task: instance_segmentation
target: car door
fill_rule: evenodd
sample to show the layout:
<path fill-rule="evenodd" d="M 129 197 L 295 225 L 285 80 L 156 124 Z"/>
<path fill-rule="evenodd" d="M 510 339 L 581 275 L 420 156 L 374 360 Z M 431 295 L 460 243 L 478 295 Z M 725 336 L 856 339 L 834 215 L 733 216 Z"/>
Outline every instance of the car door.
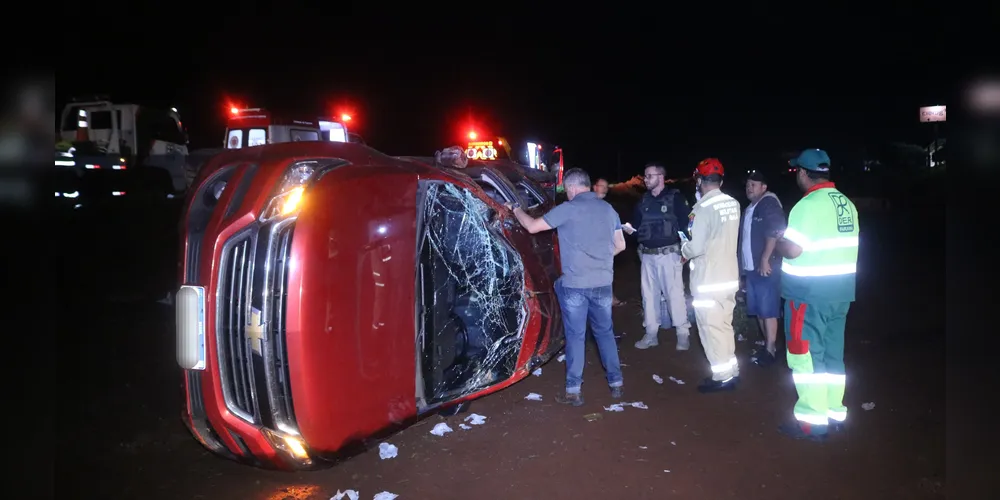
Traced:
<path fill-rule="evenodd" d="M 559 350 L 564 343 L 563 328 L 558 300 L 555 295 L 553 285 L 559 274 L 559 263 L 556 257 L 555 240 L 555 231 L 547 231 L 531 234 L 519 224 L 513 214 L 509 214 L 504 222 L 504 229 L 521 254 L 530 282 L 530 294 L 536 301 L 539 311 L 541 326 L 534 350 L 534 355 L 544 357 Z M 511 201 L 519 203 L 524 211 L 533 217 L 540 217 L 550 209 L 552 204 L 529 179 L 514 173 L 502 175 L 494 169 L 486 168 L 483 172 L 505 191 L 504 195 Z M 518 183 L 511 183 L 512 178 Z"/>

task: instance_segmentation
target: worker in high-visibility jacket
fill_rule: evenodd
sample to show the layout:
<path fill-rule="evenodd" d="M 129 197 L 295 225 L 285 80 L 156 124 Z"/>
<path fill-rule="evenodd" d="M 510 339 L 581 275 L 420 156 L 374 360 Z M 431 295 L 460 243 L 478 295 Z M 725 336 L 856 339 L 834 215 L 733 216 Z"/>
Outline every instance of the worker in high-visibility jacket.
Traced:
<path fill-rule="evenodd" d="M 784 424 L 778 430 L 797 439 L 823 440 L 830 431 L 842 430 L 848 411 L 843 402 L 846 380 L 844 358 L 845 323 L 850 305 L 855 299 L 855 282 L 858 251 L 859 220 L 855 205 L 830 182 L 830 158 L 824 150 L 807 149 L 789 163 L 797 169 L 797 183 L 805 194 L 790 212 L 787 227 L 776 247 L 783 257 L 781 282 L 782 296 L 786 300 L 784 311 L 788 366 L 791 370 L 798 398 L 794 408 L 795 421 Z"/>
<path fill-rule="evenodd" d="M 693 297 L 692 303 L 701 342 L 711 368 L 711 375 L 697 387 L 703 393 L 735 389 L 739 379 L 739 372 L 735 349 L 735 335 L 732 323 L 735 304 L 735 295 L 739 288 L 739 273 L 737 255 L 740 221 L 740 202 L 720 191 L 724 174 L 723 166 L 718 159 L 710 158 L 699 163 L 695 171 L 697 202 L 692 209 L 689 222 L 690 240 L 682 243 L 681 256 L 690 262 L 690 285 Z"/>

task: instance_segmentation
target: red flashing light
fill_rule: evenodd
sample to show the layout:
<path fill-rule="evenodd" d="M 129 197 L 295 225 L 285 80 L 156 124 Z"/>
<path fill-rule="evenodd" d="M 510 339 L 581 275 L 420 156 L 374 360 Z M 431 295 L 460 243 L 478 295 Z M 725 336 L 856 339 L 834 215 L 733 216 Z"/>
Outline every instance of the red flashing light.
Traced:
<path fill-rule="evenodd" d="M 344 122 L 351 121 L 352 118 L 350 114 L 346 114 L 346 113 L 341 115 L 341 120 Z"/>
<path fill-rule="evenodd" d="M 239 113 L 239 109 L 234 106 L 235 107 L 231 107 L 230 110 L 231 114 L 236 115 L 240 114 Z"/>
<path fill-rule="evenodd" d="M 476 140 L 477 136 L 476 132 L 474 131 L 470 131 L 468 135 L 469 139 L 472 140 Z"/>
<path fill-rule="evenodd" d="M 501 140 L 499 140 L 497 141 L 498 145 L 502 146 L 503 145 L 503 141 Z"/>

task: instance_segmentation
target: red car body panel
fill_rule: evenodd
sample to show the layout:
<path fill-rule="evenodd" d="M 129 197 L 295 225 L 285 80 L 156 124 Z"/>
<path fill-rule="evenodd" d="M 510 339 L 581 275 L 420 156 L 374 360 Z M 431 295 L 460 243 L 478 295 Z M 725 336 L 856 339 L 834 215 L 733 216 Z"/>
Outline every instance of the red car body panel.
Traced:
<path fill-rule="evenodd" d="M 527 234 L 515 219 L 468 177 L 446 169 L 386 156 L 360 144 L 328 142 L 299 142 L 231 150 L 212 158 L 199 173 L 185 213 L 183 253 L 179 274 L 183 284 L 205 287 L 206 369 L 186 371 L 187 410 L 183 418 L 198 440 L 217 453 L 263 466 L 286 469 L 306 468 L 279 451 L 257 420 L 252 424 L 229 409 L 223 387 L 218 334 L 219 288 L 224 243 L 255 225 L 290 164 L 307 159 L 339 159 L 346 163 L 328 171 L 308 188 L 296 218 L 287 263 L 287 297 L 284 310 L 284 339 L 296 429 L 287 431 L 300 436 L 313 456 L 322 457 L 418 416 L 417 278 L 418 242 L 418 192 L 422 181 L 448 182 L 475 194 L 497 213 L 504 235 L 520 256 L 524 267 L 524 294 L 527 311 L 514 373 L 485 388 L 441 402 L 441 408 L 496 392 L 522 379 L 562 347 L 562 327 L 558 305 L 552 287 L 554 275 L 540 255 L 553 250 L 555 233 Z M 224 190 L 200 230 L 193 221 L 207 185 L 233 165 Z"/>

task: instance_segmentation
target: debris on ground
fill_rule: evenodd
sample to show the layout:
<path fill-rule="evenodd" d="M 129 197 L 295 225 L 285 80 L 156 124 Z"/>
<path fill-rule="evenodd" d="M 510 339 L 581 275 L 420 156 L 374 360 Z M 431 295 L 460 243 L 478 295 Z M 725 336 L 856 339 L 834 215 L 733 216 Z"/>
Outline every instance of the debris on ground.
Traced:
<path fill-rule="evenodd" d="M 542 370 L 539 366 L 539 368 L 537 368 L 531 373 L 535 376 L 541 376 L 542 374 Z"/>
<path fill-rule="evenodd" d="M 758 346 L 763 346 L 765 345 L 765 341 L 763 340 L 758 340 L 753 343 Z"/>
<path fill-rule="evenodd" d="M 862 404 L 862 408 L 867 411 L 874 409 L 876 403 L 872 402 L 867 402 Z"/>
<path fill-rule="evenodd" d="M 740 334 L 738 334 L 737 337 L 737 341 L 742 342 L 746 341 L 746 337 L 744 335 Z"/>
<path fill-rule="evenodd" d="M 612 404 L 610 407 L 603 407 L 607 411 L 616 412 L 620 412 L 624 411 L 624 407 L 629 406 L 640 409 L 648 409 L 647 405 L 640 401 L 635 402 L 625 402 Z"/>
<path fill-rule="evenodd" d="M 656 374 L 653 374 L 652 377 L 654 381 L 658 384 L 663 384 L 663 378 Z"/>
<path fill-rule="evenodd" d="M 672 441 L 671 440 L 670 444 L 676 446 L 676 442 Z"/>
<path fill-rule="evenodd" d="M 350 500 L 359 500 L 359 493 L 354 490 L 347 490 L 342 492 L 338 489 L 337 493 L 329 500 L 341 500 L 345 498 L 345 497 Z"/>
<path fill-rule="evenodd" d="M 585 420 L 590 421 L 590 422 L 602 419 L 602 415 L 599 413 L 592 413 L 590 414 L 584 415 Z"/>
<path fill-rule="evenodd" d="M 684 385 L 685 383 L 684 381 L 676 378 L 672 376 L 670 376 L 669 379 L 679 385 Z"/>
<path fill-rule="evenodd" d="M 398 448 L 394 445 L 385 442 L 381 442 L 379 446 L 379 452 L 380 458 L 384 460 L 387 459 L 395 458 L 398 452 Z"/>
<path fill-rule="evenodd" d="M 472 427 L 463 423 L 460 423 L 459 426 L 461 429 L 466 430 L 470 430 Z"/>
<path fill-rule="evenodd" d="M 666 469 L 664 469 L 664 472 L 668 473 L 672 472 L 670 470 Z"/>
<path fill-rule="evenodd" d="M 392 500 L 397 499 L 398 495 L 385 491 L 379 493 L 374 496 L 373 500 Z"/>
<path fill-rule="evenodd" d="M 649 448 L 646 446 L 639 446 L 639 448 L 644 450 Z"/>
<path fill-rule="evenodd" d="M 449 432 L 453 432 L 453 429 L 448 426 L 444 421 L 440 423 L 436 424 L 434 428 L 429 432 L 432 434 L 438 436 L 444 436 L 444 434 Z"/>
<path fill-rule="evenodd" d="M 565 354 L 561 354 L 557 357 L 557 361 L 560 362 L 564 362 L 566 357 L 566 355 Z"/>
<path fill-rule="evenodd" d="M 487 417 L 474 413 L 472 413 L 464 419 L 465 422 L 469 422 L 473 425 L 481 425 L 485 424 Z"/>
<path fill-rule="evenodd" d="M 524 399 L 528 400 L 537 401 L 542 401 L 542 396 L 539 394 L 531 392 Z"/>

